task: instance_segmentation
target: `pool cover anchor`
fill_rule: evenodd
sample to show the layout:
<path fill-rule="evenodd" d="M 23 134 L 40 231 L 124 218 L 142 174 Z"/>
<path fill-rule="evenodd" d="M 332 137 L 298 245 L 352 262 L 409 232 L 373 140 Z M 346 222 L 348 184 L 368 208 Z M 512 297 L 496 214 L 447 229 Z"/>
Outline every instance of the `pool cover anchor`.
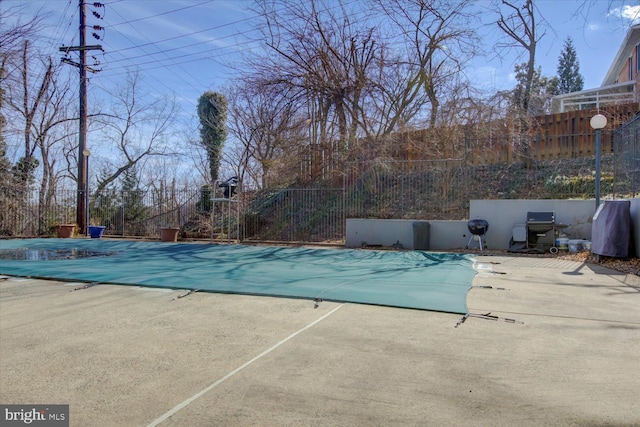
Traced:
<path fill-rule="evenodd" d="M 458 321 L 454 327 L 454 328 L 458 328 L 458 326 L 459 326 L 465 322 L 469 316 L 469 313 L 467 313 Z"/>
<path fill-rule="evenodd" d="M 99 282 L 91 282 L 79 287 L 74 288 L 72 291 L 76 291 L 90 288 L 94 286 L 99 285 Z"/>
<path fill-rule="evenodd" d="M 478 318 L 488 320 L 497 321 L 501 320 L 506 323 L 513 323 L 524 324 L 524 322 L 509 318 L 501 318 L 498 316 L 492 315 L 491 312 L 484 314 L 467 313 L 456 323 L 455 328 L 456 328 L 462 324 L 470 317 Z"/>
<path fill-rule="evenodd" d="M 171 300 L 172 301 L 186 297 L 198 291 L 198 289 L 191 289 L 186 292 L 186 293 L 179 295 Z"/>
<path fill-rule="evenodd" d="M 489 312 L 485 314 L 469 314 L 470 317 L 481 318 L 481 319 L 497 321 L 501 320 L 507 323 L 513 323 L 524 324 L 524 322 L 509 318 L 502 318 L 498 316 L 492 315 L 491 316 L 491 312 Z"/>
<path fill-rule="evenodd" d="M 492 289 L 506 291 L 507 289 L 503 287 L 496 287 L 489 285 L 479 285 L 475 286 L 472 286 L 472 288 L 483 289 Z"/>

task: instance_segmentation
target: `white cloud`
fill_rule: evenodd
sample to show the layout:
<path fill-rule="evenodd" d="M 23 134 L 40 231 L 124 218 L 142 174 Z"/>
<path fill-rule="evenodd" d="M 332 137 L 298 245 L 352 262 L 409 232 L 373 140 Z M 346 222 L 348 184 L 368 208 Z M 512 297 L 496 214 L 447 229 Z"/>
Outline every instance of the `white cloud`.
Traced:
<path fill-rule="evenodd" d="M 587 25 L 587 29 L 590 31 L 597 31 L 601 28 L 599 24 L 595 23 L 590 23 Z"/>
<path fill-rule="evenodd" d="M 636 24 L 640 23 L 640 5 L 636 5 L 632 6 L 628 5 L 624 5 L 623 7 L 617 8 L 612 9 L 608 14 L 609 16 L 613 16 L 622 18 L 631 21 L 632 24 Z"/>

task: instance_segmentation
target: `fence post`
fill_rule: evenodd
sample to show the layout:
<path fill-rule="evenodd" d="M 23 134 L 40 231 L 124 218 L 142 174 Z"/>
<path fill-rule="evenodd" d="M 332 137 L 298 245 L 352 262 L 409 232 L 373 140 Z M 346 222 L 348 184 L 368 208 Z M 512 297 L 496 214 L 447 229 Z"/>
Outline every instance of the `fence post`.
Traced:
<path fill-rule="evenodd" d="M 401 178 L 401 186 L 400 195 L 401 199 L 400 210 L 400 216 L 404 218 L 404 196 L 405 190 L 404 192 L 405 172 L 405 163 L 406 162 L 402 161 L 401 166 L 401 174 L 400 172 Z"/>
<path fill-rule="evenodd" d="M 343 235 L 346 241 L 346 199 L 347 195 L 346 191 L 347 181 L 347 175 L 349 172 L 348 165 L 350 164 L 344 161 L 343 160 L 342 169 L 344 171 L 343 175 L 342 196 L 342 216 L 341 220 L 343 229 Z"/>
<path fill-rule="evenodd" d="M 121 228 L 122 226 L 121 232 L 121 234 L 124 238 L 125 234 L 125 216 L 124 212 L 125 212 L 124 206 L 125 208 L 124 192 L 121 192 L 121 201 L 122 199 L 121 208 Z"/>
<path fill-rule="evenodd" d="M 464 150 L 462 163 L 463 169 L 464 189 L 465 201 L 464 203 L 466 204 L 465 209 L 467 209 L 468 214 L 468 206 L 470 206 L 469 197 L 469 191 L 468 172 L 469 166 L 467 161 L 468 151 L 468 131 L 465 131 L 464 136 Z"/>
<path fill-rule="evenodd" d="M 42 227 L 42 207 L 40 201 L 41 201 L 40 194 L 38 194 L 38 220 L 37 235 L 41 235 L 43 230 Z"/>

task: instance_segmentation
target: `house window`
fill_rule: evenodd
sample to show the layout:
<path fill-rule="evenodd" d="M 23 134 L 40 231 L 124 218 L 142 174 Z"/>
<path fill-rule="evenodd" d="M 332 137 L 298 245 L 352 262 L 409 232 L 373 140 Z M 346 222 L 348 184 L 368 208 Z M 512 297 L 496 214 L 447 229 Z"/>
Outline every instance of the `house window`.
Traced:
<path fill-rule="evenodd" d="M 636 71 L 639 72 L 640 70 L 640 45 L 639 43 L 636 47 Z"/>
<path fill-rule="evenodd" d="M 633 61 L 631 57 L 628 60 L 628 77 L 629 81 L 633 80 Z"/>

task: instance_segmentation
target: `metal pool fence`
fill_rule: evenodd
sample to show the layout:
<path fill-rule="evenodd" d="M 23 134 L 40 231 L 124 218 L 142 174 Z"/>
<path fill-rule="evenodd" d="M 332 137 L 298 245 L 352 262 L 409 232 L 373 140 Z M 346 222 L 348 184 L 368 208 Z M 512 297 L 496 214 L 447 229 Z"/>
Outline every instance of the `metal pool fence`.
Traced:
<path fill-rule="evenodd" d="M 231 203 L 215 197 L 207 187 L 195 188 L 140 189 L 127 191 L 109 191 L 99 195 L 89 192 L 89 224 L 106 226 L 104 235 L 152 238 L 157 238 L 161 227 L 179 227 L 181 239 L 203 239 L 290 242 L 344 242 L 346 218 L 364 218 L 461 220 L 468 218 L 469 199 L 540 199 L 593 198 L 595 186 L 595 156 L 541 161 L 505 163 L 493 162 L 486 163 L 461 159 L 408 161 L 380 160 L 343 163 L 339 177 L 314 187 L 265 189 L 258 191 L 243 191 L 240 186 Z M 28 237 L 54 235 L 59 224 L 75 223 L 76 211 L 76 190 L 60 190 L 45 196 L 35 190 L 18 192 L 3 187 L 0 192 L 0 237 Z M 640 135 L 640 122 L 633 122 L 615 133 L 615 154 L 603 154 L 601 192 L 603 199 L 637 196 L 640 191 L 640 165 L 638 143 Z"/>
<path fill-rule="evenodd" d="M 614 193 L 619 197 L 636 197 L 640 192 L 640 114 L 633 119 L 614 131 L 614 168 L 615 172 Z"/>

